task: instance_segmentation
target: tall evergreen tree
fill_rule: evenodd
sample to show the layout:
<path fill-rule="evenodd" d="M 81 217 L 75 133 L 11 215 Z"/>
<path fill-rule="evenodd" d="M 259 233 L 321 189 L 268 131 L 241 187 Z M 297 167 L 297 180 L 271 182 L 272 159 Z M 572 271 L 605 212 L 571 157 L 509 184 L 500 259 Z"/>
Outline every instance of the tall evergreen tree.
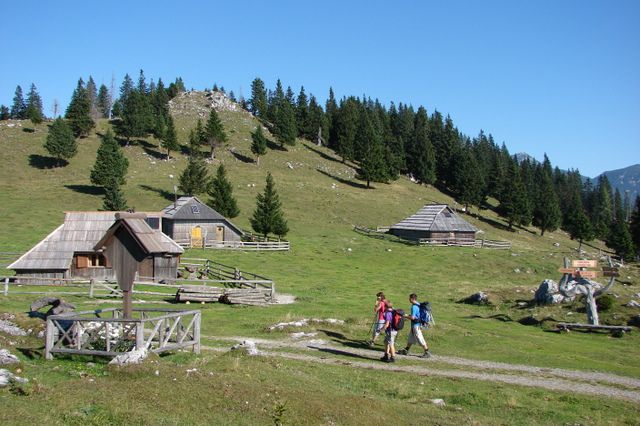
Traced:
<path fill-rule="evenodd" d="M 37 90 L 36 86 L 32 82 L 27 98 L 26 117 L 31 120 L 35 124 L 40 124 L 44 119 L 42 100 Z"/>
<path fill-rule="evenodd" d="M 107 87 L 103 84 L 99 87 L 96 104 L 99 118 L 110 118 L 111 106 L 112 101 L 111 96 Z"/>
<path fill-rule="evenodd" d="M 541 236 L 544 236 L 545 231 L 555 231 L 560 225 L 562 216 L 559 201 L 553 185 L 553 181 L 550 172 L 550 167 L 547 168 L 540 164 L 536 168 L 536 179 L 537 184 L 536 189 L 535 206 L 533 210 L 533 224 L 541 229 Z M 549 161 L 548 160 L 545 153 L 545 162 Z"/>
<path fill-rule="evenodd" d="M 625 219 L 625 214 L 624 207 L 622 203 L 622 198 L 618 189 L 616 187 L 614 201 L 615 208 L 614 213 L 614 219 L 612 222 L 607 243 L 609 247 L 613 248 L 619 256 L 626 260 L 632 260 L 635 256 L 635 251 L 633 242 L 628 223 Z"/>
<path fill-rule="evenodd" d="M 127 205 L 126 200 L 120 186 L 119 182 L 115 179 L 110 179 L 106 184 L 104 188 L 105 192 L 102 209 L 105 211 L 123 211 L 127 210 Z"/>
<path fill-rule="evenodd" d="M 328 140 L 327 145 L 331 148 L 335 150 L 336 149 L 334 144 L 337 139 L 335 132 L 334 126 L 336 122 L 337 117 L 338 105 L 333 91 L 330 86 L 328 99 L 325 103 L 325 113 L 327 126 L 327 130 L 325 138 Z"/>
<path fill-rule="evenodd" d="M 209 179 L 204 159 L 199 155 L 192 153 L 189 158 L 186 168 L 179 177 L 179 187 L 186 195 L 191 196 L 196 194 L 205 192 L 207 188 Z"/>
<path fill-rule="evenodd" d="M 267 94 L 264 82 L 259 78 L 255 78 L 251 85 L 251 98 L 249 99 L 250 109 L 254 116 L 261 118 L 266 118 L 267 112 Z"/>
<path fill-rule="evenodd" d="M 87 95 L 89 99 L 90 109 L 90 114 L 93 120 L 100 118 L 97 101 L 98 99 L 98 90 L 94 80 L 90 75 L 87 83 L 86 88 Z"/>
<path fill-rule="evenodd" d="M 304 89 L 304 86 L 301 86 L 300 91 L 297 98 L 295 109 L 296 121 L 296 125 L 299 134 L 302 138 L 306 138 L 308 140 L 312 140 L 315 135 L 314 132 L 309 129 L 309 125 L 308 121 L 309 117 L 309 101 Z"/>
<path fill-rule="evenodd" d="M 282 212 L 279 197 L 275 189 L 275 184 L 272 175 L 268 173 L 266 179 L 266 185 L 263 193 L 257 195 L 257 203 L 256 208 L 250 221 L 253 229 L 256 233 L 261 234 L 266 238 L 269 233 L 274 233 L 282 238 L 288 231 L 287 223 Z"/>
<path fill-rule="evenodd" d="M 10 111 L 10 115 L 12 119 L 26 119 L 27 106 L 24 100 L 22 88 L 19 84 L 16 88 L 13 100 L 13 103 Z"/>
<path fill-rule="evenodd" d="M 461 204 L 465 206 L 465 211 L 468 211 L 470 205 L 480 206 L 484 200 L 482 196 L 482 190 L 484 183 L 481 176 L 478 172 L 478 168 L 475 156 L 472 151 L 471 144 L 469 140 L 466 145 L 457 150 L 454 157 L 452 159 L 453 169 L 451 173 L 452 178 L 451 187 L 457 201 Z"/>
<path fill-rule="evenodd" d="M 145 137 L 155 128 L 155 122 L 152 109 L 147 95 L 134 89 L 126 98 L 123 104 L 123 108 L 120 120 L 115 127 L 117 134 L 126 139 L 128 144 L 132 138 Z"/>
<path fill-rule="evenodd" d="M 320 135 L 324 141 L 327 141 L 329 136 L 329 127 L 327 119 L 321 106 L 317 103 L 317 99 L 312 95 L 310 95 L 309 100 L 308 116 L 307 121 L 307 126 L 304 132 L 310 140 L 316 140 Z"/>
<path fill-rule="evenodd" d="M 295 145 L 295 141 L 297 136 L 297 131 L 295 115 L 295 111 L 289 101 L 285 100 L 278 106 L 274 122 L 274 132 L 277 139 L 280 142 L 281 146 L 288 145 Z"/>
<path fill-rule="evenodd" d="M 331 137 L 336 138 L 331 143 L 336 153 L 342 157 L 343 164 L 347 160 L 354 160 L 355 156 L 355 141 L 359 120 L 359 107 L 355 98 L 351 97 L 342 101 L 338 111 L 335 112 L 335 121 L 331 133 Z"/>
<path fill-rule="evenodd" d="M 510 229 L 514 225 L 527 226 L 531 221 L 529 201 L 517 162 L 513 161 L 509 167 L 508 176 L 509 183 L 505 190 L 503 199 L 500 203 L 500 210 L 507 220 Z"/>
<path fill-rule="evenodd" d="M 77 152 L 77 145 L 72 130 L 62 118 L 58 118 L 49 126 L 49 130 L 44 147 L 48 153 L 58 159 L 60 165 L 64 160 L 72 158 Z"/>
<path fill-rule="evenodd" d="M 83 137 L 88 135 L 91 130 L 95 125 L 95 123 L 91 117 L 91 106 L 89 97 L 82 78 L 79 78 L 77 86 L 72 95 L 70 103 L 66 111 L 65 116 L 76 137 Z"/>
<path fill-rule="evenodd" d="M 112 179 L 119 185 L 124 185 L 129 163 L 116 139 L 109 128 L 102 138 L 101 144 L 97 151 L 96 160 L 90 174 L 90 180 L 95 185 L 106 187 Z"/>
<path fill-rule="evenodd" d="M 408 161 L 409 170 L 418 181 L 427 184 L 433 184 L 435 181 L 435 156 L 429 135 L 429 124 L 426 110 L 420 106 L 415 116 L 414 130 L 412 139 L 408 148 Z"/>
<path fill-rule="evenodd" d="M 167 118 L 166 126 L 162 134 L 161 139 L 161 144 L 163 148 L 167 150 L 167 160 L 171 159 L 170 154 L 171 151 L 176 151 L 180 149 L 180 145 L 178 141 L 177 135 L 174 122 L 172 117 L 170 114 Z"/>
<path fill-rule="evenodd" d="M 632 240 L 634 243 L 636 250 L 636 252 L 640 250 L 640 196 L 637 196 L 635 200 L 635 205 L 633 211 L 631 215 L 630 224 L 630 229 Z"/>
<path fill-rule="evenodd" d="M 207 142 L 210 147 L 210 159 L 214 159 L 214 153 L 216 148 L 224 144 L 227 140 L 227 136 L 223 125 L 218 116 L 217 112 L 212 108 L 210 112 L 209 117 L 204 130 L 205 137 Z"/>
<path fill-rule="evenodd" d="M 367 144 L 363 149 L 364 151 L 360 160 L 359 178 L 367 182 L 367 188 L 370 188 L 370 181 L 383 182 L 387 181 L 386 166 L 384 160 L 384 154 L 382 142 L 380 136 L 375 130 L 371 120 L 369 111 L 362 111 L 357 132 L 356 139 L 362 141 Z"/>
<path fill-rule="evenodd" d="M 0 121 L 8 120 L 11 117 L 9 108 L 8 107 L 4 105 L 0 105 Z"/>
<path fill-rule="evenodd" d="M 591 221 L 596 238 L 604 240 L 608 239 L 613 217 L 613 204 L 612 206 L 613 194 L 612 189 L 607 177 L 604 174 L 599 177 L 595 197 L 594 204 L 591 211 Z"/>
<path fill-rule="evenodd" d="M 211 198 L 207 204 L 226 218 L 234 218 L 238 216 L 240 212 L 236 200 L 233 196 L 233 188 L 227 177 L 225 168 L 222 163 L 218 168 L 215 176 L 211 181 L 208 188 L 208 193 Z"/>
<path fill-rule="evenodd" d="M 264 134 L 260 125 L 258 125 L 255 131 L 251 134 L 252 138 L 251 151 L 256 157 L 256 162 L 258 166 L 260 157 L 266 154 L 267 144 L 267 140 Z"/>
<path fill-rule="evenodd" d="M 572 239 L 577 239 L 579 243 L 578 251 L 581 251 L 582 242 L 592 240 L 594 236 L 593 228 L 589 219 L 585 213 L 580 202 L 569 214 L 569 233 Z"/>

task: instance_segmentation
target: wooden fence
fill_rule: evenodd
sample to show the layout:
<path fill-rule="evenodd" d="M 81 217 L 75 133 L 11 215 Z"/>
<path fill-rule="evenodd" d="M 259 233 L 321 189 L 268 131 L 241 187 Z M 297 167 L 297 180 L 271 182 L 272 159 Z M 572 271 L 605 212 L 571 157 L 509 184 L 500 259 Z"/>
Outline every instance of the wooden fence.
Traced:
<path fill-rule="evenodd" d="M 221 241 L 209 240 L 204 242 L 204 246 L 200 245 L 194 245 L 190 239 L 182 239 L 180 240 L 175 240 L 175 242 L 184 248 L 222 249 L 232 250 L 255 251 L 290 251 L 290 241 Z"/>
<path fill-rule="evenodd" d="M 507 250 L 511 249 L 511 244 L 509 241 L 489 240 L 481 239 L 483 240 L 464 240 L 444 238 L 431 238 L 429 239 L 419 239 L 418 244 L 422 246 L 445 247 L 473 247 L 477 248 L 500 249 Z"/>
<path fill-rule="evenodd" d="M 154 353 L 158 353 L 191 347 L 195 353 L 200 353 L 200 342 L 201 312 L 196 310 L 185 311 L 161 309 L 133 309 L 134 318 L 122 319 L 122 309 L 112 308 L 100 310 L 76 312 L 47 317 L 45 341 L 45 359 L 53 359 L 54 353 L 83 355 L 114 356 L 136 349 L 146 349 Z"/>

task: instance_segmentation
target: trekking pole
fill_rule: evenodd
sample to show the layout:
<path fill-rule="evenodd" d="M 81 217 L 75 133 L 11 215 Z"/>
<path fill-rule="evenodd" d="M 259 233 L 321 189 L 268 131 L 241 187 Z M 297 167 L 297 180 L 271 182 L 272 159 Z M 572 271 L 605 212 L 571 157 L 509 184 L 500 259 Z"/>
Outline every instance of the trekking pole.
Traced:
<path fill-rule="evenodd" d="M 368 339 L 366 340 L 372 340 L 373 338 L 373 334 L 378 322 L 378 319 L 377 314 L 374 314 L 374 320 L 370 328 L 369 327 Z"/>

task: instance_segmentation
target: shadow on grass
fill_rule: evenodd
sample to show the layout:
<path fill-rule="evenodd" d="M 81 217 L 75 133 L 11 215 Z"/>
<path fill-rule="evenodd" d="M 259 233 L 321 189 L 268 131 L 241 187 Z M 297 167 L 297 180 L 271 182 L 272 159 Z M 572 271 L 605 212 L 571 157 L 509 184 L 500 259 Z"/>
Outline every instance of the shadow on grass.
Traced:
<path fill-rule="evenodd" d="M 312 346 L 307 346 L 309 347 L 307 348 L 319 350 L 318 351 L 332 354 L 336 355 L 345 356 L 353 358 L 368 360 L 374 360 L 377 358 L 372 358 L 350 352 L 337 349 L 324 348 L 320 347 Z"/>
<path fill-rule="evenodd" d="M 22 130 L 23 132 L 28 133 L 35 133 L 35 129 L 33 128 L 28 127 L 24 127 Z"/>
<path fill-rule="evenodd" d="M 482 222 L 499 229 L 511 232 L 515 232 L 515 231 L 512 227 L 511 229 L 506 225 L 493 219 L 488 218 L 481 215 L 475 215 L 476 218 Z"/>
<path fill-rule="evenodd" d="M 140 184 L 139 187 L 144 190 L 157 193 L 157 194 L 161 196 L 165 199 L 169 201 L 174 201 L 174 195 L 172 192 L 144 184 Z"/>
<path fill-rule="evenodd" d="M 104 195 L 104 191 L 103 187 L 99 186 L 91 185 L 63 185 L 67 188 L 74 191 L 82 194 L 95 195 Z"/>
<path fill-rule="evenodd" d="M 255 162 L 254 161 L 252 158 L 251 158 L 241 153 L 235 151 L 229 150 L 230 153 L 238 160 L 244 163 L 250 164 Z"/>
<path fill-rule="evenodd" d="M 22 355 L 31 360 L 42 359 L 44 359 L 44 345 L 43 347 L 35 348 L 16 348 Z"/>
<path fill-rule="evenodd" d="M 384 240 L 392 242 L 406 245 L 411 246 L 417 246 L 418 244 L 414 241 L 406 240 L 387 233 L 370 232 L 370 233 L 358 230 L 354 228 L 354 232 L 359 234 L 373 239 Z"/>
<path fill-rule="evenodd" d="M 156 149 L 151 148 L 143 145 L 143 149 L 146 154 L 154 158 L 160 160 L 162 160 L 166 159 L 166 155 Z M 154 147 L 156 146 L 152 145 L 150 146 Z"/>
<path fill-rule="evenodd" d="M 272 150 L 279 151 L 284 151 L 284 152 L 288 151 L 288 149 L 282 145 L 277 144 L 273 141 L 269 139 L 267 141 L 267 147 Z"/>
<path fill-rule="evenodd" d="M 328 330 L 323 330 L 319 329 L 318 331 L 324 333 L 329 337 L 335 342 L 345 346 L 360 349 L 370 349 L 368 343 L 362 340 L 356 340 L 347 338 L 344 334 Z"/>
<path fill-rule="evenodd" d="M 355 188 L 364 189 L 375 189 L 374 187 L 366 188 L 368 187 L 364 184 L 335 176 L 329 173 L 319 169 L 316 169 L 318 172 L 337 181 L 338 182 Z"/>
<path fill-rule="evenodd" d="M 67 166 L 69 164 L 67 160 L 54 158 L 55 157 L 44 156 L 36 154 L 30 154 L 29 157 L 29 165 L 35 168 L 42 169 L 48 169 Z"/>
<path fill-rule="evenodd" d="M 331 156 L 303 142 L 303 146 L 309 150 L 317 154 L 326 160 L 336 162 L 340 164 L 345 164 L 339 159 Z"/>

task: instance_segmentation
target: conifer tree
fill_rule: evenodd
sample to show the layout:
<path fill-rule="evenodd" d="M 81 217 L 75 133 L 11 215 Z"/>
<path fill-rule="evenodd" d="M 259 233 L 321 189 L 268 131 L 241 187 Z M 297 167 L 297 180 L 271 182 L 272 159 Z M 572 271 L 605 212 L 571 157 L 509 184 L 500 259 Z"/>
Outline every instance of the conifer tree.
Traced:
<path fill-rule="evenodd" d="M 514 225 L 526 226 L 531 222 L 529 202 L 524 184 L 516 161 L 514 160 L 509 167 L 508 176 L 508 183 L 505 189 L 503 199 L 500 203 L 500 210 L 507 220 L 510 230 Z"/>
<path fill-rule="evenodd" d="M 375 130 L 369 112 L 363 111 L 361 114 L 360 121 L 355 139 L 367 144 L 362 149 L 364 150 L 360 161 L 359 178 L 367 182 L 367 188 L 370 188 L 370 181 L 383 182 L 387 181 L 386 166 L 384 160 L 384 154 L 382 142 L 380 136 Z"/>
<path fill-rule="evenodd" d="M 0 105 L 0 121 L 8 120 L 10 117 L 10 111 L 8 107 L 4 105 Z"/>
<path fill-rule="evenodd" d="M 186 195 L 191 196 L 196 194 L 205 192 L 208 185 L 208 174 L 204 160 L 199 154 L 192 153 L 189 158 L 186 168 L 179 177 L 179 187 Z"/>
<path fill-rule="evenodd" d="M 227 178 L 226 169 L 222 163 L 217 169 L 216 176 L 212 179 L 207 192 L 211 198 L 207 204 L 226 218 L 236 218 L 240 212 L 236 200 L 233 196 L 233 189 L 231 184 Z"/>
<path fill-rule="evenodd" d="M 103 83 L 99 89 L 96 104 L 99 118 L 109 118 L 111 110 L 111 96 L 107 87 Z"/>
<path fill-rule="evenodd" d="M 312 95 L 310 95 L 308 112 L 307 127 L 304 132 L 311 140 L 316 140 L 320 131 L 324 140 L 328 140 L 329 134 L 329 127 L 327 119 L 321 106 L 317 103 L 317 99 Z"/>
<path fill-rule="evenodd" d="M 550 174 L 550 169 L 540 165 L 536 169 L 536 176 L 537 188 L 535 200 L 535 207 L 533 210 L 533 224 L 541 229 L 541 236 L 544 236 L 545 231 L 555 231 L 559 226 L 561 222 L 561 216 L 560 204 L 554 188 L 552 178 Z M 545 153 L 545 160 L 548 160 Z"/>
<path fill-rule="evenodd" d="M 166 125 L 162 134 L 161 139 L 161 146 L 167 150 L 167 160 L 171 159 L 170 154 L 171 151 L 176 151 L 180 149 L 180 145 L 178 141 L 177 135 L 174 122 L 172 117 L 170 114 L 167 118 Z"/>
<path fill-rule="evenodd" d="M 327 100 L 325 104 L 325 113 L 327 129 L 325 138 L 326 138 L 328 142 L 327 145 L 331 148 L 335 150 L 335 142 L 336 138 L 334 126 L 336 122 L 338 109 L 338 105 L 335 99 L 334 93 L 331 86 L 329 90 L 329 95 Z"/>
<path fill-rule="evenodd" d="M 625 219 L 625 214 L 619 189 L 616 188 L 614 199 L 615 210 L 614 211 L 614 219 L 612 222 L 607 245 L 615 250 L 615 252 L 625 260 L 630 260 L 634 258 L 635 254 L 634 245 L 627 221 Z"/>
<path fill-rule="evenodd" d="M 635 200 L 635 205 L 633 211 L 631 215 L 630 224 L 630 229 L 632 240 L 635 246 L 637 252 L 640 248 L 640 196 L 637 196 Z"/>
<path fill-rule="evenodd" d="M 435 156 L 429 135 L 429 128 L 428 117 L 425 109 L 421 106 L 417 112 L 415 118 L 413 137 L 409 146 L 409 170 L 418 181 L 427 184 L 433 184 L 435 181 Z"/>
<path fill-rule="evenodd" d="M 94 80 L 90 75 L 87 83 L 86 88 L 87 95 L 89 99 L 90 109 L 90 115 L 94 120 L 100 118 L 100 114 L 99 114 L 97 102 L 98 98 L 98 90 Z"/>
<path fill-rule="evenodd" d="M 589 241 L 593 239 L 594 235 L 593 228 L 589 219 L 585 213 L 580 202 L 580 204 L 575 206 L 574 210 L 571 211 L 568 218 L 569 222 L 569 233 L 572 239 L 577 239 L 579 243 L 578 251 L 581 251 L 581 248 L 583 241 Z"/>
<path fill-rule="evenodd" d="M 313 139 L 313 134 L 309 133 L 308 123 L 309 109 L 309 102 L 303 86 L 301 86 L 300 91 L 297 98 L 295 110 L 296 121 L 296 125 L 298 132 L 300 136 L 309 140 Z"/>
<path fill-rule="evenodd" d="M 114 181 L 119 185 L 124 185 L 129 163 L 116 139 L 109 128 L 102 138 L 101 144 L 97 151 L 96 160 L 90 174 L 90 180 L 95 185 L 106 187 L 110 181 Z"/>
<path fill-rule="evenodd" d="M 22 89 L 19 84 L 16 88 L 13 100 L 13 103 L 10 111 L 10 115 L 12 119 L 26 119 L 26 112 L 27 107 L 23 97 L 23 93 Z"/>
<path fill-rule="evenodd" d="M 260 157 L 266 154 L 267 144 L 267 140 L 264 134 L 260 125 L 258 125 L 255 131 L 251 134 L 252 138 L 251 151 L 256 157 L 256 164 L 259 165 L 259 161 Z"/>
<path fill-rule="evenodd" d="M 105 192 L 102 209 L 105 211 L 125 211 L 127 208 L 126 201 L 120 185 L 116 179 L 110 179 L 106 184 L 104 188 Z"/>
<path fill-rule="evenodd" d="M 465 206 L 465 211 L 468 211 L 470 205 L 480 206 L 483 201 L 482 190 L 484 183 L 481 176 L 478 172 L 476 160 L 469 142 L 459 150 L 458 150 L 452 162 L 455 168 L 451 171 L 452 177 L 451 187 L 457 201 L 461 204 Z"/>
<path fill-rule="evenodd" d="M 26 111 L 26 118 L 30 119 L 34 124 L 40 124 L 44 119 L 42 100 L 37 90 L 36 86 L 32 82 L 29 92 L 27 96 Z"/>
<path fill-rule="evenodd" d="M 220 146 L 224 144 L 227 140 L 227 136 L 223 125 L 218 116 L 217 112 L 212 108 L 210 112 L 209 117 L 204 130 L 204 136 L 208 145 L 210 146 L 210 159 L 214 160 L 215 149 Z"/>
<path fill-rule="evenodd" d="M 126 138 L 128 144 L 132 138 L 147 136 L 154 128 L 155 122 L 152 109 L 147 95 L 134 89 L 126 98 L 122 106 L 123 108 L 120 121 L 116 124 L 116 131 L 119 136 Z"/>
<path fill-rule="evenodd" d="M 257 203 L 256 208 L 250 221 L 253 229 L 256 233 L 261 234 L 266 238 L 269 233 L 274 233 L 282 238 L 288 231 L 287 223 L 282 212 L 278 194 L 275 189 L 275 184 L 272 175 L 268 173 L 266 179 L 266 185 L 263 193 L 257 195 Z"/>
<path fill-rule="evenodd" d="M 251 97 L 249 100 L 250 110 L 254 116 L 261 118 L 265 118 L 267 111 L 267 94 L 264 82 L 259 78 L 255 78 L 251 85 Z"/>
<path fill-rule="evenodd" d="M 335 113 L 336 119 L 331 135 L 335 139 L 331 144 L 338 155 L 342 157 L 343 164 L 347 160 L 354 160 L 355 154 L 355 141 L 359 120 L 359 110 L 357 102 L 352 96 L 341 102 L 339 110 Z"/>
<path fill-rule="evenodd" d="M 57 158 L 60 165 L 65 160 L 73 157 L 77 152 L 77 145 L 72 130 L 62 118 L 58 118 L 49 126 L 49 130 L 44 147 L 49 154 Z"/>
<path fill-rule="evenodd" d="M 613 217 L 613 208 L 612 204 L 613 196 L 612 190 L 610 184 L 606 175 L 601 175 L 598 180 L 594 202 L 591 208 L 591 221 L 596 238 L 604 240 L 608 239 Z"/>
<path fill-rule="evenodd" d="M 76 137 L 82 137 L 87 136 L 95 124 L 91 116 L 91 106 L 89 97 L 82 78 L 80 78 L 76 88 L 73 93 L 70 103 L 66 111 L 65 116 L 69 121 L 69 124 L 73 131 Z"/>

